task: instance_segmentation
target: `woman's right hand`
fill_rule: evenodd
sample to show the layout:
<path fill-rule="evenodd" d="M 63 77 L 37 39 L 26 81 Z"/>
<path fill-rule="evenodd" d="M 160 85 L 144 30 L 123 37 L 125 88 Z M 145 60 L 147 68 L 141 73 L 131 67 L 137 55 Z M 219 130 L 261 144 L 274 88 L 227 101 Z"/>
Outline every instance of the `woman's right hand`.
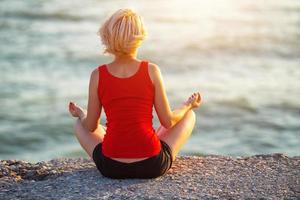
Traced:
<path fill-rule="evenodd" d="M 192 109 L 195 108 L 199 107 L 201 103 L 202 98 L 201 97 L 200 93 L 198 91 L 197 93 L 193 93 L 188 99 L 185 103 L 186 105 L 190 105 Z"/>
<path fill-rule="evenodd" d="M 69 111 L 72 116 L 75 117 L 83 118 L 86 114 L 86 110 L 81 107 L 75 103 L 73 102 L 69 102 Z"/>

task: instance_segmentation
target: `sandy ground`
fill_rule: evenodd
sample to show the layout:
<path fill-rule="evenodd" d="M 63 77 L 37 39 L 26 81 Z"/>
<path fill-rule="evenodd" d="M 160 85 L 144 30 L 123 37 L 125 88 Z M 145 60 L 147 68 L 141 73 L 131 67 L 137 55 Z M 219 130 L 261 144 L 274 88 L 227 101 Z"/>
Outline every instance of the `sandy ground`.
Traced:
<path fill-rule="evenodd" d="M 95 165 L 91 160 L 82 158 L 69 159 L 65 158 L 55 159 L 45 162 L 30 163 L 19 160 L 0 160 L 0 199 L 300 199 L 300 156 L 290 157 L 283 154 L 270 154 L 268 155 L 257 155 L 249 157 L 240 157 L 236 158 L 225 156 L 216 155 L 198 156 L 185 156 L 177 157 L 171 169 L 163 176 L 153 179 L 112 179 L 104 177 L 97 170 Z"/>

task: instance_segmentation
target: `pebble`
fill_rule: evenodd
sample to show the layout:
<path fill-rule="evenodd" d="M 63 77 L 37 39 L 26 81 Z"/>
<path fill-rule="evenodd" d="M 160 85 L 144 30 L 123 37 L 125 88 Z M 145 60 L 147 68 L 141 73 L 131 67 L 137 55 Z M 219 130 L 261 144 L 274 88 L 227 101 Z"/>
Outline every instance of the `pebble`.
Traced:
<path fill-rule="evenodd" d="M 240 157 L 236 158 L 217 155 L 199 156 L 179 156 L 174 162 L 172 167 L 164 176 L 154 179 L 130 179 L 126 180 L 110 179 L 102 176 L 90 159 L 80 158 L 61 158 L 33 163 L 20 160 L 0 160 L 0 199 L 258 199 L 300 199 L 300 156 L 294 157 L 289 157 L 285 154 L 277 153 L 275 154 L 257 155 L 246 157 Z"/>

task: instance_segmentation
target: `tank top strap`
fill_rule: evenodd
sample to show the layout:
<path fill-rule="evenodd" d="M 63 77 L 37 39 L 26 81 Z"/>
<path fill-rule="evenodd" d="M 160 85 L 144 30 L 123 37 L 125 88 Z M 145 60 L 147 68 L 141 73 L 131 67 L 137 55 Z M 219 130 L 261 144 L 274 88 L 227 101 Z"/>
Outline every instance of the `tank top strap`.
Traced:
<path fill-rule="evenodd" d="M 105 68 L 104 70 L 105 65 L 104 67 L 105 64 L 101 64 L 103 65 L 99 65 L 98 68 L 98 75 L 99 79 L 98 77 L 98 83 L 100 83 L 101 82 L 104 77 L 105 79 Z"/>
<path fill-rule="evenodd" d="M 105 71 L 104 68 L 105 68 L 105 64 L 100 65 L 98 67 L 98 71 L 101 72 Z M 102 72 L 102 74 L 103 74 L 103 73 Z"/>
<path fill-rule="evenodd" d="M 148 74 L 148 61 L 144 60 L 141 61 L 141 67 L 140 65 L 141 69 L 140 70 L 139 69 L 140 73 L 139 75 L 145 77 L 145 74 Z"/>
<path fill-rule="evenodd" d="M 144 83 L 145 82 L 148 86 L 149 84 L 152 88 L 153 84 L 152 81 L 150 77 L 148 68 L 149 62 L 146 60 L 141 61 L 144 62 L 141 65 L 141 69 L 139 75 L 139 79 L 142 79 Z"/>
<path fill-rule="evenodd" d="M 105 64 L 101 64 L 103 65 L 99 65 L 98 68 L 98 87 L 97 85 L 98 95 L 99 100 L 101 103 L 101 99 L 103 91 L 103 87 L 104 87 L 103 83 L 105 80 L 107 76 L 106 75 Z"/>

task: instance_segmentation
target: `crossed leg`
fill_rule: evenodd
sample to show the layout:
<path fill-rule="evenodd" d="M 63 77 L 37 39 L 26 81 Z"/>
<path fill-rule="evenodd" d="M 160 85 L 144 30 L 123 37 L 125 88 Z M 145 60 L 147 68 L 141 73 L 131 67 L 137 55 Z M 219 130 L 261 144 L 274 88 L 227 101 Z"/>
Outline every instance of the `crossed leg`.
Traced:
<path fill-rule="evenodd" d="M 77 139 L 82 147 L 87 153 L 90 157 L 92 160 L 92 157 L 93 151 L 96 145 L 103 141 L 104 136 L 106 133 L 106 127 L 102 125 L 99 124 L 98 128 L 93 132 L 91 132 L 85 129 L 82 125 L 81 121 L 78 119 L 77 119 L 74 125 L 74 131 Z"/>
<path fill-rule="evenodd" d="M 193 110 L 189 110 L 185 115 L 177 124 L 169 129 L 164 128 L 166 127 L 160 126 L 156 131 L 159 138 L 168 144 L 172 150 L 173 160 L 174 161 L 177 155 L 181 148 L 190 136 L 195 125 L 196 117 L 196 116 Z"/>
<path fill-rule="evenodd" d="M 194 111 L 190 109 L 186 114 L 176 125 L 169 129 L 167 129 L 161 126 L 156 131 L 159 138 L 168 144 L 172 150 L 173 160 L 174 161 L 177 155 L 181 148 L 190 136 L 195 125 L 196 117 Z M 91 132 L 85 129 L 79 119 L 77 119 L 74 125 L 75 134 L 80 144 L 90 157 L 92 160 L 93 151 L 96 145 L 103 141 L 104 136 L 106 133 L 106 127 L 99 124 L 98 128 L 93 132 Z"/>

